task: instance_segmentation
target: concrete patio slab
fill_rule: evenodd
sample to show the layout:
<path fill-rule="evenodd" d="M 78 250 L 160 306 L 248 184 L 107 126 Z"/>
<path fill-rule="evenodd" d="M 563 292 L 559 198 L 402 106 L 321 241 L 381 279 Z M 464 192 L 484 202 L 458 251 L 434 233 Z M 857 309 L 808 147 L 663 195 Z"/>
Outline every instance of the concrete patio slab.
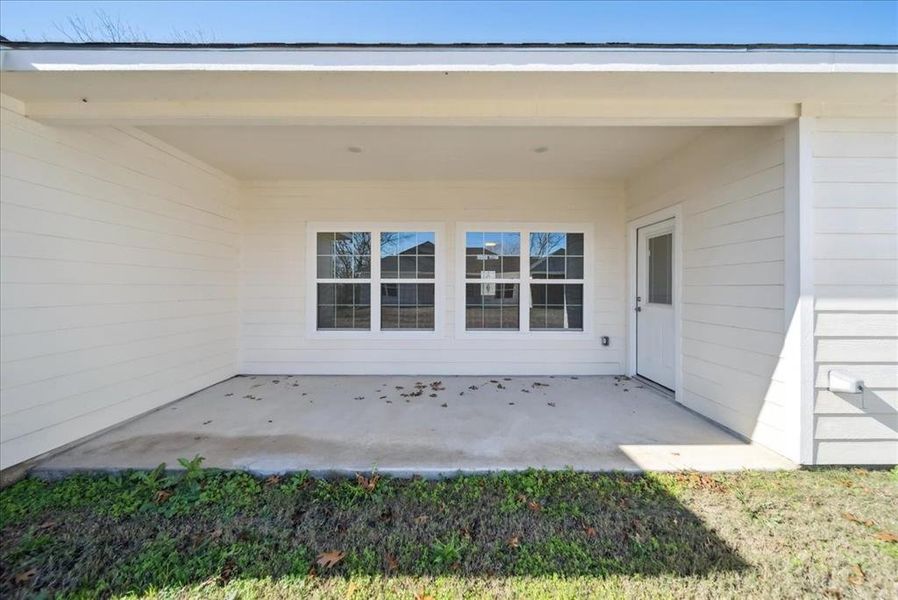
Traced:
<path fill-rule="evenodd" d="M 320 474 L 373 470 L 398 475 L 422 474 L 428 476 L 532 467 L 594 471 L 788 469 L 796 465 L 774 452 L 739 439 L 638 382 L 620 377 L 439 377 L 375 376 L 257 376 L 234 377 L 106 432 L 37 464 L 35 473 L 50 476 L 76 471 L 150 469 L 163 462 L 176 467 L 178 457 L 204 456 L 206 467 L 247 470 L 261 475 L 305 469 Z"/>

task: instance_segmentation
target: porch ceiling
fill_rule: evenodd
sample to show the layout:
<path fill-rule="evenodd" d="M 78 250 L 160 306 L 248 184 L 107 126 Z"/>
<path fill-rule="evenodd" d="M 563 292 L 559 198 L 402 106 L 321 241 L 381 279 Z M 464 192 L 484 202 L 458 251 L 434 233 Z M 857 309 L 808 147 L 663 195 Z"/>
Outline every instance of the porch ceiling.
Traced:
<path fill-rule="evenodd" d="M 706 128 L 696 127 L 513 127 L 251 126 L 158 126 L 143 128 L 150 134 L 240 179 L 426 180 L 437 179 L 572 179 L 581 180 L 625 177 L 673 152 L 699 135 Z"/>

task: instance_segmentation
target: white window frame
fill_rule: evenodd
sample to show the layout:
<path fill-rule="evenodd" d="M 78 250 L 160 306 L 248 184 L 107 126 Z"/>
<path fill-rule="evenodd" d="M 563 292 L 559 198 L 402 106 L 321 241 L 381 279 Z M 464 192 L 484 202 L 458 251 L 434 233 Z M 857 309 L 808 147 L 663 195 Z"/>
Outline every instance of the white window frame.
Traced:
<path fill-rule="evenodd" d="M 595 265 L 593 247 L 593 230 L 591 226 L 578 223 L 517 222 L 467 222 L 457 223 L 455 247 L 453 251 L 455 255 L 456 308 L 455 329 L 456 336 L 460 338 L 495 339 L 519 339 L 523 337 L 537 337 L 541 339 L 591 339 L 595 337 L 593 321 L 594 307 L 593 292 Z M 495 279 L 496 283 L 520 283 L 519 330 L 500 330 L 496 329 L 470 330 L 466 328 L 466 261 L 465 254 L 467 232 L 506 232 L 521 233 L 521 276 L 519 280 Z M 584 276 L 582 281 L 539 279 L 531 278 L 529 252 L 530 234 L 539 232 L 580 233 L 584 235 Z M 529 321 L 530 309 L 530 283 L 554 283 L 583 284 L 583 330 L 531 330 Z"/>
<path fill-rule="evenodd" d="M 332 222 L 311 222 L 307 224 L 306 265 L 306 329 L 308 338 L 325 339 L 414 339 L 438 337 L 442 335 L 445 311 L 444 260 L 445 247 L 442 223 L 428 222 L 393 222 L 371 223 L 336 221 Z M 371 278 L 360 278 L 350 282 L 341 280 L 342 283 L 367 283 L 371 288 L 371 326 L 369 330 L 326 329 L 320 331 L 317 326 L 317 236 L 318 232 L 362 232 L 371 234 Z M 381 250 L 380 235 L 384 232 L 410 232 L 432 232 L 434 236 L 435 251 L 434 292 L 434 328 L 429 330 L 391 329 L 381 330 L 381 307 L 380 284 L 385 283 L 430 283 L 426 280 L 401 278 L 381 279 Z"/>

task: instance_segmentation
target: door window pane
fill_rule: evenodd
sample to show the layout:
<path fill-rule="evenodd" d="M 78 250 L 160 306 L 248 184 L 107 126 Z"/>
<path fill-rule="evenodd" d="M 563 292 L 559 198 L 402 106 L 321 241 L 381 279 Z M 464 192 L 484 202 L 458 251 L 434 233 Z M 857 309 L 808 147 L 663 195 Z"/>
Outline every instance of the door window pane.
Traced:
<path fill-rule="evenodd" d="M 648 302 L 659 304 L 672 304 L 672 234 L 669 233 L 648 239 Z"/>

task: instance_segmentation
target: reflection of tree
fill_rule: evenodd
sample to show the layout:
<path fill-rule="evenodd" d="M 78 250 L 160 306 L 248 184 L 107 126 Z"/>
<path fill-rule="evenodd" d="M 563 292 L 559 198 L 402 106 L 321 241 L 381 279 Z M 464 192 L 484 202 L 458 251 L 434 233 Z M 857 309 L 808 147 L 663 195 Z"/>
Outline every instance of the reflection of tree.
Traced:
<path fill-rule="evenodd" d="M 333 248 L 337 278 L 351 278 L 354 274 L 363 272 L 370 273 L 371 233 L 361 232 L 350 232 L 346 233 L 336 233 Z"/>
<path fill-rule="evenodd" d="M 530 243 L 530 255 L 533 256 L 545 257 L 549 255 L 551 249 L 556 247 L 563 248 L 566 234 L 562 233 L 535 233 L 531 234 Z"/>

